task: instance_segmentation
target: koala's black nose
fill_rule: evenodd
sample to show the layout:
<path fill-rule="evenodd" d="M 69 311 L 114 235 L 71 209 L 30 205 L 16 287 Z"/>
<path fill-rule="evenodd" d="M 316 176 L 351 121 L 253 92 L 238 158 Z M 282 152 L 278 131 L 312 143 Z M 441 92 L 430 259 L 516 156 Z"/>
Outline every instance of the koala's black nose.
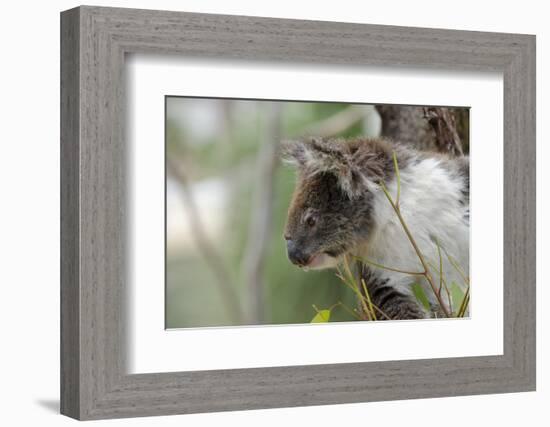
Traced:
<path fill-rule="evenodd" d="M 301 266 L 306 265 L 309 257 L 302 251 L 300 250 L 299 246 L 297 246 L 293 240 L 287 240 L 287 252 L 289 260 L 294 264 Z"/>

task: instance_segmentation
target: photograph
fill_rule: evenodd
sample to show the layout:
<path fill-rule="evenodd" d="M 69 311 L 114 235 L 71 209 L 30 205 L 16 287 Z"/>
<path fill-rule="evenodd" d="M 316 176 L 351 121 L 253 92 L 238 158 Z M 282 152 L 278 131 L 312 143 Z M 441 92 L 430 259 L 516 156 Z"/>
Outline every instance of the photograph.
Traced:
<path fill-rule="evenodd" d="M 165 329 L 365 321 L 470 318 L 470 297 L 469 260 L 470 246 L 469 107 L 400 105 L 165 96 Z"/>

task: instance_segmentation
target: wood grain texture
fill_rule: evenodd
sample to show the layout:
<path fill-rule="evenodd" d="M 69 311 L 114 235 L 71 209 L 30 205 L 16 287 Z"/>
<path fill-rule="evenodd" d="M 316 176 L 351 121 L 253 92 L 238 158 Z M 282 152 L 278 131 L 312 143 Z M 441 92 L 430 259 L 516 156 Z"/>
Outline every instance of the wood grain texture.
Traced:
<path fill-rule="evenodd" d="M 91 7 L 82 7 L 62 13 L 61 113 L 62 293 L 62 360 L 61 397 L 62 413 L 78 419 L 94 419 L 280 407 L 535 390 L 535 36 L 231 16 Z M 315 63 L 333 66 L 389 65 L 396 67 L 499 71 L 504 74 L 504 170 L 504 355 L 498 356 L 263 368 L 192 372 L 128 375 L 125 368 L 126 334 L 125 316 L 127 287 L 130 278 L 126 252 L 128 243 L 126 165 L 124 55 L 128 53 L 172 54 L 189 56 L 290 62 L 298 66 Z"/>
<path fill-rule="evenodd" d="M 61 179 L 61 204 L 60 208 L 61 250 L 61 293 L 60 297 L 61 317 L 61 335 L 60 339 L 61 371 L 60 385 L 61 389 L 61 412 L 73 417 L 78 417 L 80 412 L 80 384 L 79 377 L 80 371 L 79 340 L 80 336 L 79 325 L 80 312 L 79 265 L 79 165 L 79 109 L 80 83 L 78 78 L 80 65 L 79 60 L 79 15 L 78 10 L 67 11 L 61 22 L 61 97 L 60 162 L 62 166 Z"/>

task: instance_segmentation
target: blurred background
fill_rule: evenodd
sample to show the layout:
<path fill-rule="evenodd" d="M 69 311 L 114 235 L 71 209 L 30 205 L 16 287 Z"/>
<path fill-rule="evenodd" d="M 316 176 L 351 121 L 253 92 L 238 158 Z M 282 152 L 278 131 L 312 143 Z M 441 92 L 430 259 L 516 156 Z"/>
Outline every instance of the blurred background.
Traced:
<path fill-rule="evenodd" d="M 351 321 L 356 319 L 344 306 L 355 308 L 354 294 L 337 278 L 333 270 L 304 272 L 287 261 L 283 231 L 287 210 L 295 182 L 295 171 L 279 162 L 280 141 L 308 135 L 323 136 L 388 136 L 419 148 L 443 151 L 438 136 L 437 127 L 447 110 L 452 113 L 453 126 L 463 143 L 458 148 L 466 153 L 469 147 L 468 108 L 442 109 L 404 106 L 380 106 L 350 104 L 166 97 L 166 328 L 267 324 L 308 323 L 317 314 L 316 308 L 326 308 L 342 302 L 331 313 L 331 321 Z M 449 152 L 457 147 L 444 147 Z"/>

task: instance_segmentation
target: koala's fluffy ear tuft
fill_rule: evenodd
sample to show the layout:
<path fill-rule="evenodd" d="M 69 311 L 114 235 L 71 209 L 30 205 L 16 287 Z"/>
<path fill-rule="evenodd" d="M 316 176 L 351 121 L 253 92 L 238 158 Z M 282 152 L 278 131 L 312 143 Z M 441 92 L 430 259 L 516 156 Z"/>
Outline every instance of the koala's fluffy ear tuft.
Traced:
<path fill-rule="evenodd" d="M 354 156 L 348 143 L 344 140 L 337 139 L 329 140 L 314 137 L 296 141 L 288 141 L 283 143 L 283 160 L 287 163 L 297 166 L 306 176 L 313 176 L 322 173 L 331 173 L 338 179 L 338 183 L 341 189 L 352 199 L 362 193 L 365 189 L 365 180 L 360 169 L 354 160 Z"/>
<path fill-rule="evenodd" d="M 290 141 L 282 141 L 281 157 L 283 162 L 297 167 L 301 167 L 305 165 L 305 151 L 306 149 L 303 142 L 299 140 L 294 140 Z"/>

